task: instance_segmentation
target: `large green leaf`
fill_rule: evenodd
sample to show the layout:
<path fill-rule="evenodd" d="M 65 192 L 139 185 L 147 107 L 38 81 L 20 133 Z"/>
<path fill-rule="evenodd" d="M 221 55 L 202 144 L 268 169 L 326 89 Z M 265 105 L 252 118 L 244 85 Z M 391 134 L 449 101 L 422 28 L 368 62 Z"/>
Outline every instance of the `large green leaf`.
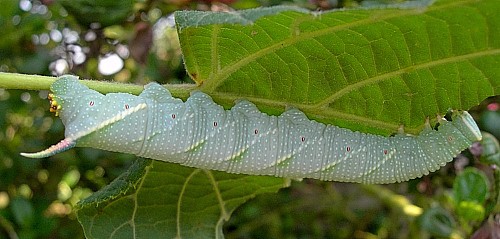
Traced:
<path fill-rule="evenodd" d="M 260 177 L 230 174 L 184 167 L 180 165 L 140 159 L 129 170 L 103 189 L 82 201 L 78 205 L 78 218 L 84 229 L 86 238 L 183 238 L 222 237 L 222 224 L 228 220 L 232 212 L 243 203 L 259 194 L 275 192 L 288 184 L 287 180 L 273 177 Z"/>
<path fill-rule="evenodd" d="M 175 14 L 184 59 L 188 72 L 199 85 L 199 89 L 213 96 L 217 102 L 230 107 L 235 99 L 247 98 L 268 113 L 280 113 L 288 106 L 298 107 L 310 117 L 319 121 L 368 132 L 386 134 L 394 133 L 400 125 L 404 125 L 406 132 L 417 134 L 424 125 L 425 118 L 444 114 L 449 108 L 467 110 L 489 96 L 498 94 L 500 82 L 500 7 L 497 0 L 442 0 L 429 7 L 342 10 L 320 13 L 285 7 L 258 9 L 229 13 L 219 13 L 184 11 Z"/>

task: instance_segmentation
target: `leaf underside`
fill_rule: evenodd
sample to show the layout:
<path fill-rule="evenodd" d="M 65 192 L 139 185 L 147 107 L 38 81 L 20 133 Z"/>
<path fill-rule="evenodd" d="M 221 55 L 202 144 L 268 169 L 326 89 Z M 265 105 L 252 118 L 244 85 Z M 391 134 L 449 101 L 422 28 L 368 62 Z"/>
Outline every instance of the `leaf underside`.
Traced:
<path fill-rule="evenodd" d="M 142 159 L 138 159 L 129 170 L 103 189 L 77 204 L 78 218 L 84 229 L 87 238 L 188 238 L 213 237 L 222 238 L 222 224 L 229 219 L 231 213 L 243 203 L 261 193 L 274 193 L 288 184 L 286 179 L 270 177 L 260 177 L 241 175 L 237 175 L 191 168 L 174 164 Z"/>
<path fill-rule="evenodd" d="M 256 9 L 233 13 L 220 13 L 184 11 L 176 13 L 179 36 L 186 66 L 188 72 L 198 84 L 198 88 L 212 96 L 218 102 L 229 108 L 236 99 L 246 98 L 268 113 L 279 114 L 288 106 L 295 106 L 317 121 L 366 132 L 387 135 L 394 133 L 403 124 L 407 133 L 418 134 L 424 125 L 426 117 L 433 119 L 451 109 L 467 110 L 490 96 L 498 94 L 500 82 L 500 5 L 496 0 L 476 1 L 472 0 L 439 1 L 429 7 L 361 9 L 315 13 L 291 7 Z"/>

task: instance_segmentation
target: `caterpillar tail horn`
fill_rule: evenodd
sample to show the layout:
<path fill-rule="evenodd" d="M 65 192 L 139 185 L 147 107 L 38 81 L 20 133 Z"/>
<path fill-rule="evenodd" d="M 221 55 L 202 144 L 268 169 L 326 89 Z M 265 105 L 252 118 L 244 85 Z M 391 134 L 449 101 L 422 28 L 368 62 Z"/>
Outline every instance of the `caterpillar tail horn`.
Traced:
<path fill-rule="evenodd" d="M 21 156 L 32 158 L 43 158 L 52 156 L 56 154 L 70 149 L 76 146 L 77 140 L 78 140 L 92 133 L 100 130 L 110 125 L 119 121 L 136 112 L 141 110 L 146 109 L 147 105 L 145 103 L 141 103 L 141 104 L 126 110 L 119 113 L 99 124 L 85 131 L 82 131 L 67 137 L 58 143 L 52 146 L 45 150 L 35 153 L 20 153 Z"/>
<path fill-rule="evenodd" d="M 76 141 L 70 138 L 65 138 L 67 139 L 64 139 L 58 143 L 42 151 L 35 153 L 20 153 L 22 156 L 30 158 L 43 158 L 52 156 L 56 154 L 70 149 L 76 146 Z"/>

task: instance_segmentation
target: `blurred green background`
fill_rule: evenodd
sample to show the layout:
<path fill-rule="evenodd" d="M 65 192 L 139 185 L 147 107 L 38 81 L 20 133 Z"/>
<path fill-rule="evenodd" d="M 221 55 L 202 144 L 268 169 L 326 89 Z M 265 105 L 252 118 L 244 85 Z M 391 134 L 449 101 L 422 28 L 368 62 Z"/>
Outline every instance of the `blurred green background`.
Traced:
<path fill-rule="evenodd" d="M 380 186 L 325 182 L 310 180 L 296 182 L 276 195 L 260 196 L 238 209 L 225 227 L 226 238 L 453 238 L 467 238 L 475 232 L 482 235 L 500 235 L 500 217 L 496 192 L 493 186 L 499 184 L 498 161 L 498 140 L 500 133 L 500 113 L 497 97 L 488 99 L 470 111 L 483 130 L 491 133 L 481 145 L 477 144 L 437 172 L 411 182 Z M 199 0 L 118 0 L 58 0 L 0 0 L 0 71 L 47 75 L 76 74 L 82 78 L 105 79 L 142 84 L 153 80 L 162 83 L 193 83 L 185 73 L 172 14 L 175 10 L 188 9 L 223 11 L 281 4 L 289 4 L 317 10 L 372 4 L 377 1 L 305 0 L 286 1 L 274 0 Z M 103 187 L 127 169 L 136 157 L 89 149 L 79 148 L 47 159 L 35 160 L 22 157 L 18 153 L 45 148 L 63 138 L 63 124 L 48 111 L 47 92 L 21 91 L 0 89 L 0 238 L 84 238 L 83 232 L 72 208 L 78 201 Z M 381 4 L 401 1 L 380 0 Z"/>

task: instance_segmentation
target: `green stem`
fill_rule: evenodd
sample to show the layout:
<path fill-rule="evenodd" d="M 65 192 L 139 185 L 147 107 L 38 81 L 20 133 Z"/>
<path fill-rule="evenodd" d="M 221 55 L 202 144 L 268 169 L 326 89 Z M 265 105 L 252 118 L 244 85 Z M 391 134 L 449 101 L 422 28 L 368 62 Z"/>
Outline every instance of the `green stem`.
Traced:
<path fill-rule="evenodd" d="M 35 75 L 29 75 L 13 73 L 8 73 L 0 72 L 0 88 L 9 89 L 35 90 L 49 90 L 50 85 L 54 82 L 56 78 L 54 77 Z"/>
<path fill-rule="evenodd" d="M 34 90 L 49 90 L 51 85 L 56 79 L 57 77 L 11 73 L 0 72 L 0 88 L 9 89 Z M 96 81 L 86 80 L 80 80 L 80 82 L 88 87 L 104 94 L 115 92 L 124 92 L 137 95 L 143 90 L 143 86 L 137 85 L 113 82 Z M 196 86 L 192 84 L 171 84 L 164 86 L 170 91 L 174 97 L 185 99 L 188 97 L 191 91 L 196 89 Z"/>

